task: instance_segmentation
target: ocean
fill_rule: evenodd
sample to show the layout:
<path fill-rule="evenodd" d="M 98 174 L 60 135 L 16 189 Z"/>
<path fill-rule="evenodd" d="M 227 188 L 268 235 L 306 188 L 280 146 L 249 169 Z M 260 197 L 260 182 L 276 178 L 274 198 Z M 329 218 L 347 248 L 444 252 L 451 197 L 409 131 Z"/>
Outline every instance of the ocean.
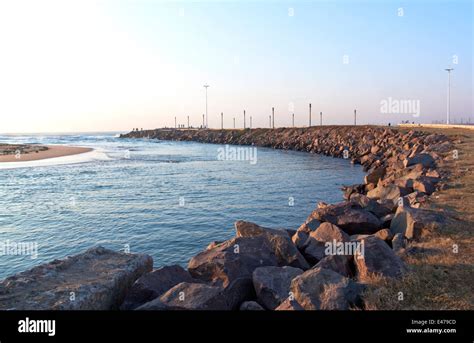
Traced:
<path fill-rule="evenodd" d="M 337 202 L 342 200 L 341 186 L 363 182 L 364 174 L 361 166 L 351 164 L 349 160 L 332 158 L 308 153 L 251 147 L 240 150 L 235 147 L 222 145 L 118 138 L 116 133 L 82 134 L 6 135 L 0 136 L 1 143 L 24 143 L 59 144 L 92 147 L 94 151 L 79 155 L 33 162 L 1 163 L 0 171 L 0 279 L 28 269 L 36 265 L 82 252 L 91 247 L 99 245 L 116 250 L 150 254 L 153 258 L 155 267 L 172 264 L 186 265 L 190 258 L 203 249 L 212 241 L 221 241 L 234 237 L 233 223 L 237 220 L 248 220 L 267 227 L 296 229 L 301 225 L 319 201 Z"/>

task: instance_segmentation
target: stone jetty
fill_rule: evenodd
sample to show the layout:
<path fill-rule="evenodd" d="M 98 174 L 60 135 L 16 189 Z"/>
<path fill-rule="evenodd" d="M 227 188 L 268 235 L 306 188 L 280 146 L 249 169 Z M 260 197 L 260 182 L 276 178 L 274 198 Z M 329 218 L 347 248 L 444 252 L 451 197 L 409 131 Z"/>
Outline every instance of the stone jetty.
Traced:
<path fill-rule="evenodd" d="M 403 259 L 407 242 L 418 239 L 426 231 L 439 229 L 447 219 L 440 213 L 430 208 L 428 200 L 431 194 L 441 189 L 451 174 L 444 162 L 452 159 L 454 144 L 447 136 L 417 131 L 400 131 L 394 128 L 367 126 L 324 126 L 326 127 L 229 130 L 161 129 L 136 131 L 120 136 L 124 138 L 170 140 L 222 144 L 247 145 L 279 149 L 303 151 L 348 159 L 347 163 L 361 164 L 366 172 L 364 183 L 345 186 L 342 191 L 342 202 L 334 204 L 319 203 L 297 230 L 268 228 L 243 220 L 235 222 L 235 237 L 223 242 L 214 242 L 190 260 L 187 267 L 166 266 L 153 270 L 150 256 L 113 252 L 99 247 L 61 261 L 54 261 L 0 281 L 0 309 L 106 309 L 139 310 L 344 310 L 355 308 L 364 309 L 364 289 L 372 276 L 401 278 L 410 271 Z M 75 301 L 70 300 L 72 291 L 75 295 Z"/>

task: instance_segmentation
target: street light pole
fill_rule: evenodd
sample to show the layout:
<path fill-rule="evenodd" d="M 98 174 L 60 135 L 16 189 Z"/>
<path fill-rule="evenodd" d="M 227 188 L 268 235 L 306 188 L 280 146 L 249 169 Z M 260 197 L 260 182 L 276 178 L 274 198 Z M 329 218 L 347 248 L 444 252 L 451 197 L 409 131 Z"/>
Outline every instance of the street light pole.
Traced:
<path fill-rule="evenodd" d="M 322 118 L 323 114 L 324 113 L 320 112 L 320 126 L 322 126 Z"/>
<path fill-rule="evenodd" d="M 311 116 L 312 118 L 311 109 L 311 103 L 309 103 L 309 127 L 311 127 L 311 118 L 312 120 Z"/>
<path fill-rule="evenodd" d="M 356 109 L 354 109 L 354 126 L 358 125 L 357 124 Z"/>
<path fill-rule="evenodd" d="M 221 130 L 223 130 L 223 112 L 221 112 Z"/>
<path fill-rule="evenodd" d="M 274 123 L 274 107 L 272 107 L 272 128 L 274 129 L 275 128 Z"/>
<path fill-rule="evenodd" d="M 208 128 L 208 102 L 207 98 L 208 100 L 207 93 L 208 87 L 210 87 L 209 85 L 205 84 L 203 87 L 205 88 L 206 98 L 206 114 L 205 112 L 206 118 L 205 123 L 205 127 Z"/>
<path fill-rule="evenodd" d="M 244 123 L 244 129 L 246 129 L 246 112 L 244 109 L 243 113 Z"/>
<path fill-rule="evenodd" d="M 450 75 L 452 70 L 455 70 L 452 68 L 448 68 L 444 70 L 448 72 L 448 80 L 447 97 L 447 124 L 450 124 Z"/>

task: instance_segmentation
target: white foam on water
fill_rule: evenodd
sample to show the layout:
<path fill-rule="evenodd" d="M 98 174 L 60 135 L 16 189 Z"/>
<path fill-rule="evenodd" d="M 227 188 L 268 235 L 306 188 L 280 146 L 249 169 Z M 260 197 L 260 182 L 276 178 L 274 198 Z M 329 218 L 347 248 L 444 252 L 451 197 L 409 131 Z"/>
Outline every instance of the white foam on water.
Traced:
<path fill-rule="evenodd" d="M 95 161 L 112 160 L 106 153 L 104 149 L 98 148 L 94 148 L 93 150 L 88 152 L 77 154 L 65 156 L 44 159 L 40 160 L 19 162 L 0 162 L 0 169 L 9 169 L 30 167 L 49 166 L 83 163 L 88 162 Z"/>

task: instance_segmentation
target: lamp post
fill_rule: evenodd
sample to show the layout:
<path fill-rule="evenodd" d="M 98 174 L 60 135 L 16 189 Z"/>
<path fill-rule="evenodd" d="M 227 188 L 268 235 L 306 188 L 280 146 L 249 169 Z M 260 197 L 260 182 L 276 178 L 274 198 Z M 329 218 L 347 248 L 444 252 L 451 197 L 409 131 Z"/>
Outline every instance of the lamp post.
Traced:
<path fill-rule="evenodd" d="M 209 85 L 205 84 L 203 87 L 205 88 L 206 104 L 206 114 L 205 112 L 206 118 L 205 123 L 205 127 L 208 128 L 208 102 L 207 98 L 208 99 L 207 95 L 208 87 L 210 87 Z"/>
<path fill-rule="evenodd" d="M 274 129 L 275 128 L 274 123 L 274 107 L 272 107 L 272 128 Z"/>
<path fill-rule="evenodd" d="M 311 116 L 312 118 L 311 109 L 311 103 L 309 103 L 309 127 L 311 127 L 311 118 L 312 120 Z"/>
<path fill-rule="evenodd" d="M 448 72 L 448 80 L 447 97 L 447 119 L 446 123 L 449 124 L 450 124 L 450 75 L 452 70 L 455 70 L 452 68 L 447 68 L 444 70 Z"/>
<path fill-rule="evenodd" d="M 244 129 L 246 129 L 246 112 L 244 109 L 243 113 L 244 123 L 243 127 L 244 125 Z"/>

